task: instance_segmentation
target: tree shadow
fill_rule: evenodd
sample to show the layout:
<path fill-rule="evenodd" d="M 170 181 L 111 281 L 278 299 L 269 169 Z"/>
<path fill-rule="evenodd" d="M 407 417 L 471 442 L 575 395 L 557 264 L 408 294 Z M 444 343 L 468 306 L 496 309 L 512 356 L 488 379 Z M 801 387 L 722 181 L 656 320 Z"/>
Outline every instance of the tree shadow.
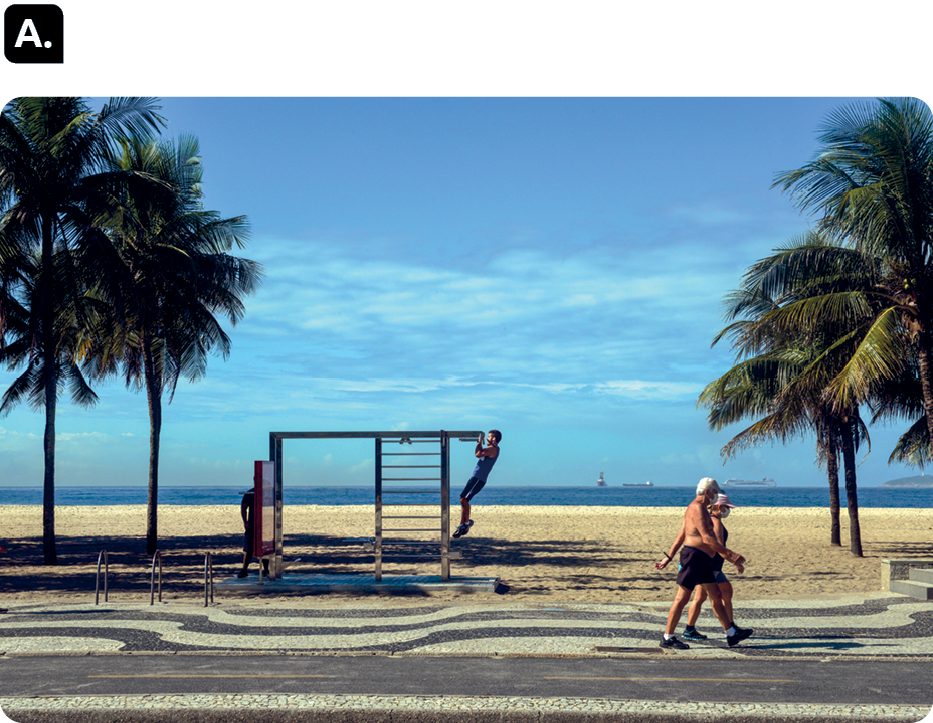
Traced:
<path fill-rule="evenodd" d="M 517 583 L 512 581 L 502 589 L 521 593 L 551 592 L 554 575 L 560 575 L 562 584 L 578 590 L 597 587 L 613 590 L 640 588 L 655 590 L 668 583 L 650 566 L 653 550 L 627 550 L 604 542 L 556 540 L 517 541 L 485 537 L 452 539 L 451 551 L 459 551 L 463 557 L 450 561 L 453 575 L 472 576 L 482 569 L 487 575 L 490 568 L 507 581 L 509 570 L 534 565 L 543 567 L 543 575 Z M 144 535 L 57 536 L 56 540 L 57 566 L 43 565 L 42 537 L 10 539 L 5 542 L 9 554 L 0 557 L 0 593 L 87 593 L 92 596 L 97 588 L 97 565 L 101 551 L 106 549 L 109 568 L 106 585 L 110 593 L 149 593 L 152 585 L 153 557 L 146 554 Z M 180 536 L 160 540 L 163 594 L 194 595 L 204 592 L 205 553 L 212 552 L 214 580 L 233 576 L 241 568 L 243 537 L 240 533 L 204 536 Z M 363 549 L 362 542 L 331 535 L 306 534 L 285 534 L 284 542 L 287 574 L 374 574 L 374 553 Z M 423 549 L 435 556 L 397 562 L 386 559 L 383 572 L 395 575 L 439 575 L 438 542 L 426 542 Z M 629 562 L 644 563 L 645 573 L 621 579 L 607 570 Z M 101 565 L 100 592 L 104 590 L 105 566 Z M 254 560 L 250 569 L 255 573 L 259 566 Z M 158 562 L 154 575 L 158 585 Z M 387 540 L 386 551 L 392 549 Z"/>
<path fill-rule="evenodd" d="M 910 559 L 917 558 L 933 558 L 933 544 L 926 542 L 875 541 L 865 547 L 871 549 L 872 555 L 876 555 L 884 558 Z"/>

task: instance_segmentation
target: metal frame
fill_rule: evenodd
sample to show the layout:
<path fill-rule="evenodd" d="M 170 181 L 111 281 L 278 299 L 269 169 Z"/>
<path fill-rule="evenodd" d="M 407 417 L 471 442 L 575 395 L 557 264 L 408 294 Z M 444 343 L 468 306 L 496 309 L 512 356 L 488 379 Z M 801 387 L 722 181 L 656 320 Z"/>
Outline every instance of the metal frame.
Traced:
<path fill-rule="evenodd" d="M 284 544 L 283 537 L 284 439 L 375 439 L 375 510 L 376 514 L 374 546 L 375 556 L 375 576 L 377 581 L 381 580 L 383 555 L 383 531 L 433 531 L 433 528 L 384 528 L 382 524 L 383 494 L 397 492 L 383 488 L 382 481 L 440 481 L 440 546 L 441 578 L 448 581 L 450 552 L 449 547 L 449 441 L 453 439 L 476 442 L 484 436 L 482 431 L 441 431 L 385 432 L 269 432 L 269 456 L 274 465 L 274 551 L 270 564 L 270 579 L 274 580 L 280 577 L 286 566 L 283 561 Z M 440 478 L 411 477 L 407 478 L 383 478 L 382 455 L 391 456 L 430 454 L 434 455 L 439 453 L 384 453 L 381 446 L 384 441 L 406 444 L 436 442 L 440 444 L 440 465 L 389 465 L 392 469 L 431 469 L 440 468 Z M 431 516 L 396 516 L 384 516 L 388 519 L 426 519 Z"/>

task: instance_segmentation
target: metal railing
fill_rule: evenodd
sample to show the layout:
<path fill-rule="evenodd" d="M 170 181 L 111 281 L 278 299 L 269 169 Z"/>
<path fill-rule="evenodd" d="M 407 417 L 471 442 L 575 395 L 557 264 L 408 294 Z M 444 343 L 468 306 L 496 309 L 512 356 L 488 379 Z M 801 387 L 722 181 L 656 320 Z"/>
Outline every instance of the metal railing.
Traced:
<path fill-rule="evenodd" d="M 150 605 L 154 605 L 156 592 L 156 579 L 158 582 L 158 601 L 162 603 L 162 587 L 163 569 L 162 552 L 157 550 L 152 559 L 150 575 Z M 95 589 L 95 605 L 99 603 L 100 593 L 101 567 L 104 566 L 104 596 L 105 602 L 109 601 L 108 579 L 109 575 L 109 557 L 106 550 L 102 550 L 98 558 Z M 214 602 L 214 577 L 212 552 L 205 553 L 204 572 L 205 607 Z M 158 578 L 156 578 L 156 563 L 158 563 Z"/>
<path fill-rule="evenodd" d="M 205 556 L 204 571 L 205 598 L 204 607 L 208 607 L 208 592 L 209 592 L 211 605 L 213 602 L 213 575 L 212 554 L 208 551 Z M 262 569 L 260 564 L 260 575 Z"/>
<path fill-rule="evenodd" d="M 104 583 L 104 590 L 105 602 L 108 602 L 108 588 L 109 566 L 108 554 L 106 550 L 102 550 L 99 556 L 97 567 L 95 605 L 99 604 L 100 578 L 101 562 L 103 562 L 105 566 Z"/>
<path fill-rule="evenodd" d="M 158 559 L 159 566 L 158 589 L 160 604 L 162 601 L 162 573 L 163 569 L 162 564 L 162 557 L 161 552 L 157 550 L 154 555 L 153 558 L 151 570 L 151 588 L 150 605 L 154 605 L 155 579 L 155 568 L 156 562 Z"/>

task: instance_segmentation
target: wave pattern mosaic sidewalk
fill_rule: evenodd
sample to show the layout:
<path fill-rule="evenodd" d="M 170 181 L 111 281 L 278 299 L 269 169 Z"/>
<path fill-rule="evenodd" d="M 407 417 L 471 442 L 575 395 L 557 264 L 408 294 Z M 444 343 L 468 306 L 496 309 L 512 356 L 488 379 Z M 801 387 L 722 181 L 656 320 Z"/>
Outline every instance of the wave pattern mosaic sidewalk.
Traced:
<path fill-rule="evenodd" d="M 204 608 L 187 603 L 172 602 L 153 606 L 137 603 L 70 605 L 17 605 L 0 616 L 0 651 L 4 654 L 74 654 L 160 652 L 164 653 L 262 651 L 298 654 L 531 655 L 670 654 L 657 648 L 668 610 L 667 604 L 463 605 L 431 605 L 403 608 L 308 607 L 311 603 L 279 603 L 273 608 L 267 604 L 235 603 Z M 697 627 L 709 635 L 709 641 L 693 642 L 689 651 L 677 651 L 676 655 L 718 657 L 759 656 L 888 656 L 933 657 L 933 603 L 882 593 L 834 600 L 737 602 L 738 624 L 756 629 L 754 637 L 731 649 L 712 615 L 705 611 Z"/>

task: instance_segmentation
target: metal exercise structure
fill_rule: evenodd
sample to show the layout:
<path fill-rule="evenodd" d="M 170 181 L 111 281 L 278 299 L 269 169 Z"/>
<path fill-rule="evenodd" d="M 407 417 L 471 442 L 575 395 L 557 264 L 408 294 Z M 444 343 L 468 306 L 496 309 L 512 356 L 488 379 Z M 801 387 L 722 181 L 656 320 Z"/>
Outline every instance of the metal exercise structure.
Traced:
<path fill-rule="evenodd" d="M 476 443 L 484 436 L 482 431 L 441 431 L 387 432 L 270 432 L 270 459 L 274 468 L 274 551 L 270 557 L 269 576 L 272 580 L 279 578 L 287 565 L 283 560 L 283 509 L 284 461 L 283 444 L 285 439 L 373 439 L 375 446 L 375 533 L 371 542 L 375 560 L 375 579 L 381 582 L 383 561 L 390 558 L 411 558 L 428 556 L 420 549 L 439 540 L 414 540 L 386 538 L 385 533 L 440 533 L 439 550 L 430 556 L 440 557 L 441 579 L 447 581 L 450 573 L 449 514 L 450 488 L 449 457 L 451 440 Z M 386 554 L 385 545 L 400 546 L 405 552 Z M 416 483 L 436 484 L 436 489 L 411 489 Z M 412 510 L 421 514 L 405 514 L 407 508 L 424 508 Z M 403 488 L 383 484 L 405 482 Z M 438 445 L 436 451 L 424 446 L 431 444 Z M 430 508 L 436 506 L 438 511 L 430 515 Z M 428 520 L 440 523 L 429 527 Z M 423 501 L 407 501 L 414 496 Z"/>

